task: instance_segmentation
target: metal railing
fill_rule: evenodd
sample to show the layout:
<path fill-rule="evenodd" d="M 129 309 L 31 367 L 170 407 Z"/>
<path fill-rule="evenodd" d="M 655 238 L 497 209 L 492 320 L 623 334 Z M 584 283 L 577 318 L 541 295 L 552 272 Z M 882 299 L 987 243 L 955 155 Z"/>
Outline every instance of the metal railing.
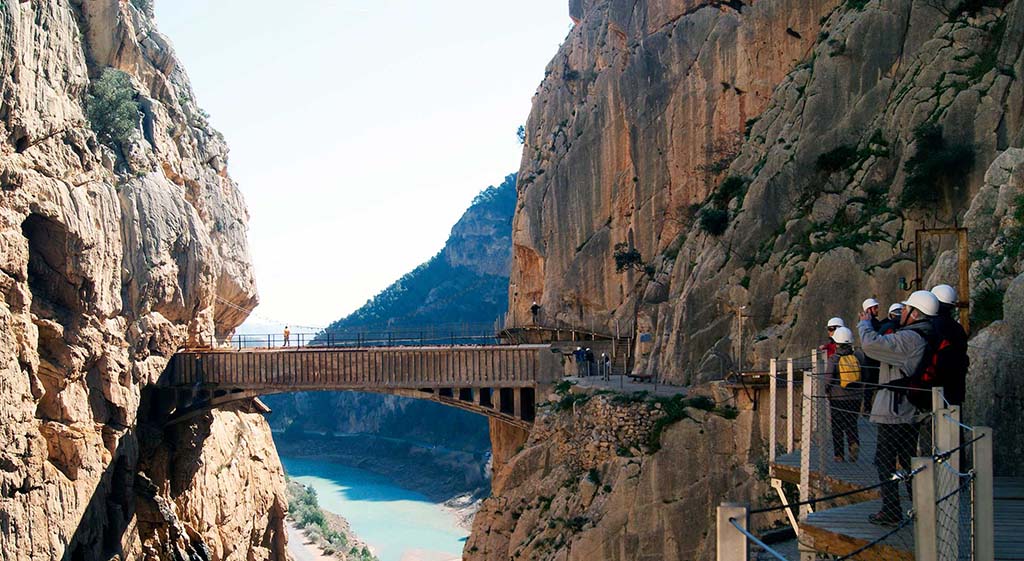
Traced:
<path fill-rule="evenodd" d="M 490 325 L 465 325 L 448 328 L 440 327 L 428 327 L 417 329 L 342 332 L 326 331 L 315 333 L 290 333 L 287 337 L 283 333 L 265 334 L 236 334 L 229 338 L 217 342 L 216 348 L 255 349 L 375 347 L 445 346 L 466 345 L 499 345 L 501 341 Z"/>
<path fill-rule="evenodd" d="M 752 543 L 769 558 L 789 560 L 750 531 L 750 516 L 784 513 L 798 536 L 801 560 L 813 560 L 823 553 L 837 559 L 895 559 L 989 561 L 993 559 L 992 429 L 965 425 L 960 421 L 960 407 L 947 403 L 940 388 L 929 390 L 932 410 L 915 412 L 912 418 L 883 418 L 866 396 L 884 387 L 860 381 L 853 391 L 844 389 L 834 373 L 828 376 L 824 353 L 813 352 L 809 358 L 772 360 L 769 369 L 769 435 L 768 458 L 773 486 L 778 492 L 781 504 L 751 509 L 746 505 L 724 504 L 718 509 L 718 561 L 748 560 Z M 847 531 L 835 521 L 848 519 L 864 527 L 868 513 L 876 512 L 877 530 L 869 536 L 846 537 L 843 548 L 817 543 L 809 534 Z M 783 478 L 798 485 L 799 499 L 792 502 L 785 492 Z M 779 390 L 785 391 L 785 400 L 780 403 Z M 815 532 L 804 532 L 806 524 Z"/>

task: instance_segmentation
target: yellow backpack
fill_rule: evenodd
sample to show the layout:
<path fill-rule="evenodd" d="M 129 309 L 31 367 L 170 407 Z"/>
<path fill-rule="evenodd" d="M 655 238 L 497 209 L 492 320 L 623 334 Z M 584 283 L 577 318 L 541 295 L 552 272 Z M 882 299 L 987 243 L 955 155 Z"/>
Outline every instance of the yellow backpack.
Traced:
<path fill-rule="evenodd" d="M 858 360 L 854 354 L 840 356 L 838 364 L 838 369 L 841 387 L 846 388 L 852 383 L 861 381 L 861 367 Z"/>

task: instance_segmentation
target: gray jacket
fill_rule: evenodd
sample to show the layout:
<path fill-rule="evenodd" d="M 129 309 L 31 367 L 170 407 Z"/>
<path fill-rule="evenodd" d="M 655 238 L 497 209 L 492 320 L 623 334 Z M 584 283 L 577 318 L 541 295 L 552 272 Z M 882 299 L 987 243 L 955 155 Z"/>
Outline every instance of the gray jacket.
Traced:
<path fill-rule="evenodd" d="M 879 374 L 879 384 L 885 384 L 913 374 L 924 355 L 928 342 L 918 333 L 908 329 L 901 329 L 889 335 L 881 335 L 874 330 L 870 320 L 865 320 L 857 324 L 863 350 L 866 355 L 881 362 Z M 889 389 L 879 388 L 875 395 L 872 407 L 870 422 L 882 424 L 902 424 L 914 422 L 917 410 L 905 397 L 901 397 Z"/>

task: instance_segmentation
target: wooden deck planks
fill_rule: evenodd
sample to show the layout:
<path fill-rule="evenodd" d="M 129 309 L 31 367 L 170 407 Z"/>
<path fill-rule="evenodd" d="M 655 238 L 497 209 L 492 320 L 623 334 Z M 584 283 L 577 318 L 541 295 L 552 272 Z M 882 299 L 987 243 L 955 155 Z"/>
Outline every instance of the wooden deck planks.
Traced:
<path fill-rule="evenodd" d="M 995 538 L 995 560 L 1000 561 L 1024 561 L 1024 478 L 998 477 L 994 480 Z"/>
<path fill-rule="evenodd" d="M 880 509 L 880 501 L 873 500 L 825 510 L 808 515 L 800 529 L 808 536 L 810 544 L 815 550 L 839 556 L 848 555 L 863 546 L 883 536 L 893 529 L 868 523 L 868 517 Z M 858 555 L 856 559 L 863 561 L 914 561 L 914 545 L 913 524 L 909 524 L 882 542 Z"/>

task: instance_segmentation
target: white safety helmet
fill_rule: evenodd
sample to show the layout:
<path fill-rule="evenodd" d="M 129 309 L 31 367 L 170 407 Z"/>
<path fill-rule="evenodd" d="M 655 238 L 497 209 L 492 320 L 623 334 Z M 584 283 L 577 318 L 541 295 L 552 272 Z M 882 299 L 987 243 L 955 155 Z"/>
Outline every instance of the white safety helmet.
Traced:
<path fill-rule="evenodd" d="M 935 316 L 939 314 L 940 304 L 938 299 L 931 291 L 920 290 L 912 293 L 910 297 L 903 303 L 907 306 L 912 307 L 929 316 Z"/>
<path fill-rule="evenodd" d="M 843 319 L 839 317 L 834 317 L 828 320 L 827 327 L 845 327 L 845 323 Z"/>
<path fill-rule="evenodd" d="M 901 303 L 897 302 L 898 303 L 894 303 L 889 307 L 888 312 L 890 314 L 896 313 L 902 311 L 903 307 L 905 306 Z"/>
<path fill-rule="evenodd" d="M 934 287 L 931 291 L 942 304 L 956 305 L 958 298 L 957 292 L 951 285 L 941 284 Z"/>
<path fill-rule="evenodd" d="M 853 333 L 849 328 L 845 327 L 838 327 L 834 332 L 831 337 L 834 342 L 838 344 L 852 344 L 853 340 Z"/>
<path fill-rule="evenodd" d="M 867 298 L 869 299 L 864 300 L 862 304 L 862 311 L 866 311 L 870 308 L 880 306 L 880 303 L 876 299 L 872 298 Z"/>

